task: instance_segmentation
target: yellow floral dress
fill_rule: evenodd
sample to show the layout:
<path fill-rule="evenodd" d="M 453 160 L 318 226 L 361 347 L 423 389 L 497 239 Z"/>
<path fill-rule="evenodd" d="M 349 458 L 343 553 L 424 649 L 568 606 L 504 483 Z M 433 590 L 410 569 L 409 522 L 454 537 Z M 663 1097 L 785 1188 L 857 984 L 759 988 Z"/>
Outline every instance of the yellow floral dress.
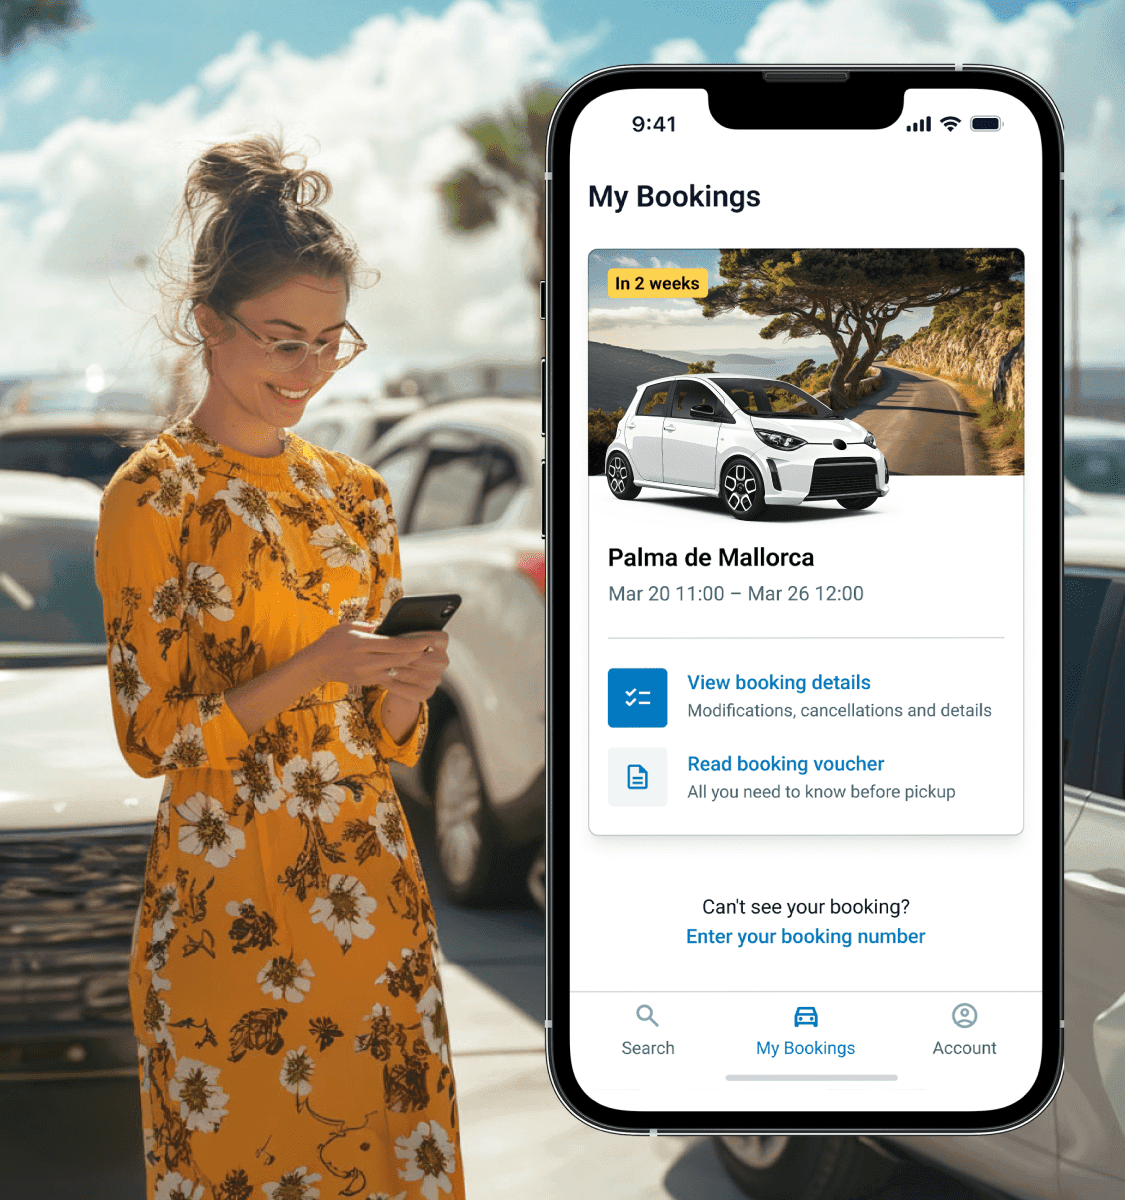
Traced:
<path fill-rule="evenodd" d="M 103 598 L 116 732 L 125 759 L 139 776 L 166 776 L 133 939 L 130 992 L 138 1043 L 149 1200 L 297 1200 L 463 1198 L 456 1104 L 439 972 L 434 914 L 387 762 L 416 762 L 425 734 L 425 711 L 404 744 L 394 742 L 380 721 L 382 690 L 332 683 L 314 690 L 248 737 L 223 693 L 288 659 L 340 620 L 378 620 L 402 592 L 396 533 L 386 486 L 375 472 L 345 455 L 324 451 L 289 432 L 282 454 L 258 458 L 218 444 L 188 418 L 143 446 L 117 471 L 103 495 L 96 549 L 97 580 Z"/>

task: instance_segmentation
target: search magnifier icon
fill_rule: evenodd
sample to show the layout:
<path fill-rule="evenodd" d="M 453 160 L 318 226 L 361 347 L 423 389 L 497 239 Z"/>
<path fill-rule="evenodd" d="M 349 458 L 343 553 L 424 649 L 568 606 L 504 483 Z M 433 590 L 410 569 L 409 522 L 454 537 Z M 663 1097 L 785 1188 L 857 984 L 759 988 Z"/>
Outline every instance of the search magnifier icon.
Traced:
<path fill-rule="evenodd" d="M 654 1026 L 659 1027 L 657 1022 L 654 1019 L 652 1007 L 646 1004 L 641 1004 L 636 1011 L 636 1015 L 639 1020 L 651 1022 Z"/>

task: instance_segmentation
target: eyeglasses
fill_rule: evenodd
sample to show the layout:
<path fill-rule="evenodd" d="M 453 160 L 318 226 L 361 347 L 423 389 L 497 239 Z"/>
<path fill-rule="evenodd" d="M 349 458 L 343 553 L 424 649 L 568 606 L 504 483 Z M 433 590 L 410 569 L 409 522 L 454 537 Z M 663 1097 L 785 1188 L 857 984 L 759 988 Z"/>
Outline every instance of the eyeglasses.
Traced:
<path fill-rule="evenodd" d="M 272 368 L 280 372 L 294 371 L 303 364 L 310 352 L 316 357 L 319 370 L 326 373 L 337 372 L 354 360 L 367 346 L 358 333 L 347 321 L 343 327 L 353 335 L 354 340 L 343 338 L 328 342 L 318 348 L 306 342 L 294 339 L 272 340 L 258 334 L 232 313 L 226 313 L 234 322 L 263 346 L 267 360 Z"/>

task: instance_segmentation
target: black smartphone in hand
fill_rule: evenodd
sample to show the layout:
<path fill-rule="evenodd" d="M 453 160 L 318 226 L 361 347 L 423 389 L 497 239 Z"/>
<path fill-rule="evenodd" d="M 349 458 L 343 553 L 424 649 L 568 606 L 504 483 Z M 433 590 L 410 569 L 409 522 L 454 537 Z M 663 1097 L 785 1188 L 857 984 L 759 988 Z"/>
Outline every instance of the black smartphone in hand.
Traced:
<path fill-rule="evenodd" d="M 459 594 L 434 594 L 430 595 L 406 596 L 397 599 L 375 632 L 385 636 L 400 636 L 443 629 L 461 604 L 462 598 Z"/>
<path fill-rule="evenodd" d="M 555 109 L 548 147 L 547 419 L 549 923 L 548 1060 L 556 1092 L 581 1119 L 606 1130 L 637 1133 L 973 1133 L 1013 1128 L 1045 1107 L 1061 1073 L 1060 465 L 1061 457 L 1061 125 L 1049 97 L 1027 78 L 995 67 L 614 67 L 576 83 Z"/>

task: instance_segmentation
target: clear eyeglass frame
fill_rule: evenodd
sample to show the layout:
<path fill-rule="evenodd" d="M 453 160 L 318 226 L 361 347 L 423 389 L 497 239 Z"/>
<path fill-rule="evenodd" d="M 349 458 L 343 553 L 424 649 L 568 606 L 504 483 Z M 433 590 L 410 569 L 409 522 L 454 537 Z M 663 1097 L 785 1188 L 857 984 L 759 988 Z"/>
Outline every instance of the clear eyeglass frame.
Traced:
<path fill-rule="evenodd" d="M 233 313 L 225 314 L 261 345 L 271 366 L 276 370 L 283 373 L 296 370 L 303 364 L 311 351 L 317 359 L 318 369 L 325 373 L 334 373 L 346 366 L 368 347 L 356 329 L 347 321 L 343 326 L 355 339 L 353 343 L 345 339 L 326 343 L 318 348 L 309 343 L 295 339 L 272 340 L 255 332 Z M 336 355 L 336 359 L 326 360 L 325 353 L 331 349 Z M 341 359 L 340 355 L 346 348 L 350 348 L 349 356 Z"/>

